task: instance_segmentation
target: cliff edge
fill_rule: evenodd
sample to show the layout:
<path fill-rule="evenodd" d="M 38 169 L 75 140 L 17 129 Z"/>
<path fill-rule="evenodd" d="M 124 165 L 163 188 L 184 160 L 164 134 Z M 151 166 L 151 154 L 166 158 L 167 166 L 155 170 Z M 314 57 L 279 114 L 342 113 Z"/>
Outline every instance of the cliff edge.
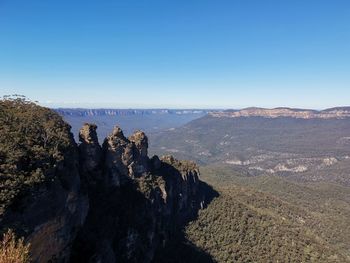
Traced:
<path fill-rule="evenodd" d="M 70 126 L 63 121 L 59 115 L 52 111 L 21 99 L 0 101 L 0 231 L 4 232 L 9 228 L 14 229 L 17 235 L 25 237 L 26 242 L 31 243 L 31 257 L 34 262 L 152 262 L 172 240 L 178 236 L 184 224 L 196 217 L 198 210 L 204 208 L 217 193 L 199 179 L 199 170 L 195 163 L 187 161 L 178 161 L 171 156 L 159 157 L 148 158 L 148 137 L 141 131 L 137 131 L 129 137 L 125 137 L 121 128 L 116 126 L 101 145 L 98 141 L 96 124 L 86 124 L 81 128 L 79 136 L 80 143 L 76 144 L 70 131 Z"/>

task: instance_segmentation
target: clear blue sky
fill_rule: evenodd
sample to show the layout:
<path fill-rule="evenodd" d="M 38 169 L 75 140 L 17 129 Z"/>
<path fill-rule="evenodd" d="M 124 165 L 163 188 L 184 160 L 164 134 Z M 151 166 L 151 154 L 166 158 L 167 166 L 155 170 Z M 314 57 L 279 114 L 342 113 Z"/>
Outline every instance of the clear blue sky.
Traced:
<path fill-rule="evenodd" d="M 51 107 L 208 107 L 237 108 L 249 106 L 261 106 L 266 107 L 283 106 L 319 108 L 350 104 L 350 0 L 157 0 L 92 1 L 86 0 L 22 0 L 0 0 L 0 95 L 20 93 Z"/>

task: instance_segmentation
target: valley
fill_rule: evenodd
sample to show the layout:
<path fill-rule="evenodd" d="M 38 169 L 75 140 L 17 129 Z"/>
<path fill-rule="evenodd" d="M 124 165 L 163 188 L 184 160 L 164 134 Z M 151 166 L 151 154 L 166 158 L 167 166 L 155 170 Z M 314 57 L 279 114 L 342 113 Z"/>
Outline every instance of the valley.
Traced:
<path fill-rule="evenodd" d="M 171 153 L 178 157 L 192 159 L 201 164 L 201 177 L 218 191 L 220 195 L 205 210 L 200 211 L 198 219 L 189 223 L 185 230 L 188 240 L 212 256 L 215 261 L 222 262 L 350 262 L 350 230 L 349 226 L 350 210 L 350 146 L 348 140 L 350 132 L 350 119 L 335 114 L 328 118 L 310 118 L 290 116 L 277 116 L 273 117 L 264 115 L 255 116 L 235 117 L 214 113 L 192 121 L 182 127 L 154 134 L 151 149 L 165 153 Z"/>
<path fill-rule="evenodd" d="M 158 132 L 167 129 L 173 129 L 182 126 L 190 121 L 206 115 L 210 110 L 196 109 L 180 109 L 176 110 L 166 109 L 70 109 L 60 108 L 54 110 L 59 114 L 72 126 L 72 131 L 76 139 L 78 139 L 79 130 L 84 123 L 95 123 L 98 127 L 99 130 L 98 135 L 100 141 L 102 144 L 104 138 L 108 135 L 111 129 L 116 125 L 123 127 L 125 134 L 130 135 L 136 130 L 142 130 L 148 133 Z"/>
<path fill-rule="evenodd" d="M 333 111 L 328 117 L 315 118 L 302 114 L 282 111 L 283 116 L 269 115 L 261 110 L 248 113 L 254 116 L 244 116 L 236 111 L 232 118 L 232 112 L 187 111 L 182 112 L 107 110 L 87 110 L 59 109 L 67 123 L 54 111 L 19 99 L 0 102 L 2 133 L 10 135 L 1 137 L 0 165 L 1 179 L 1 201 L 0 220 L 2 233 L 9 227 L 32 245 L 31 255 L 37 263 L 57 257 L 64 262 L 85 262 L 89 261 L 114 262 L 184 263 L 189 262 L 219 263 L 238 262 L 296 262 L 339 263 L 350 262 L 350 142 L 350 120 L 342 114 Z M 126 137 L 118 124 L 125 122 L 130 136 Z M 141 131 L 132 132 L 136 128 L 150 131 L 148 137 Z M 48 199 L 56 209 L 48 209 Z M 108 134 L 104 139 L 98 132 L 106 133 L 108 128 Z M 43 249 L 44 243 L 49 245 L 51 249 Z M 159 129 L 153 126 L 162 121 Z M 79 139 L 79 144 L 75 142 L 73 136 Z M 101 127 L 93 123 L 103 123 Z"/>
<path fill-rule="evenodd" d="M 212 257 L 211 260 L 201 254 L 192 253 L 178 244 L 172 246 L 170 254 L 181 258 L 183 262 L 265 262 L 350 262 L 350 230 L 349 226 L 350 210 L 350 121 L 348 108 L 338 108 L 321 111 L 279 108 L 271 110 L 252 108 L 239 111 L 208 111 L 206 115 L 190 115 L 187 123 L 176 122 L 159 130 L 151 129 L 150 135 L 150 153 L 171 154 L 178 158 L 193 160 L 200 164 L 201 178 L 212 186 L 219 192 L 219 196 L 212 201 L 206 209 L 200 211 L 197 219 L 189 223 L 183 231 L 187 241 L 180 241 L 188 247 L 196 247 Z M 147 129 L 150 122 L 145 118 L 138 122 L 139 127 Z M 173 115 L 164 116 L 171 124 Z M 89 115 L 84 118 L 94 118 Z M 180 250 L 187 251 L 185 255 Z"/>
<path fill-rule="evenodd" d="M 349 218 L 350 214 L 350 188 L 332 183 L 319 182 L 301 183 L 278 176 L 269 175 L 263 176 L 248 177 L 217 167 L 202 167 L 201 172 L 202 178 L 220 192 L 220 196 L 211 203 L 208 208 L 200 212 L 198 219 L 187 226 L 186 231 L 187 237 L 195 244 L 212 255 L 219 262 L 232 262 L 232 256 L 236 255 L 235 262 L 300 262 L 301 258 L 305 262 L 350 262 Z"/>
<path fill-rule="evenodd" d="M 223 166 L 234 171 L 239 171 L 245 176 L 268 175 L 278 175 L 305 181 L 330 181 L 350 186 L 350 179 L 346 172 L 350 164 L 350 118 L 309 119 L 289 117 L 279 117 L 273 118 L 261 116 L 230 118 L 232 117 L 215 117 L 210 114 L 190 122 L 177 129 L 164 131 L 153 135 L 153 142 L 150 146 L 152 151 L 156 151 L 165 154 L 172 153 L 181 158 L 192 159 L 203 165 Z"/>
<path fill-rule="evenodd" d="M 350 1 L 282 1 L 278 0 L 220 1 L 84 1 L 0 0 L 0 263 L 350 263 Z"/>

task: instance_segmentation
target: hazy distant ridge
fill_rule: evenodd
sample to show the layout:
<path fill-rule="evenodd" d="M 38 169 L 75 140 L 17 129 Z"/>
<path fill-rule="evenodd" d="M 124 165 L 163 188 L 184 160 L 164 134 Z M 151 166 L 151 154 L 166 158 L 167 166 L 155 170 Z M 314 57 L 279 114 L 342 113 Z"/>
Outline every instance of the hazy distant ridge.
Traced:
<path fill-rule="evenodd" d="M 179 115 L 194 114 L 209 114 L 214 117 L 229 117 L 233 118 L 242 117 L 264 117 L 268 118 L 287 117 L 307 119 L 318 118 L 325 119 L 336 118 L 340 119 L 342 118 L 350 118 L 350 107 L 336 107 L 323 110 L 301 109 L 281 107 L 271 109 L 265 108 L 252 107 L 239 110 L 234 109 L 224 110 L 202 109 L 107 109 L 103 108 L 99 109 L 69 108 L 61 108 L 55 109 L 56 112 L 63 116 L 81 117 L 86 116 L 118 116 L 141 115 L 164 115 L 168 114 L 172 115 L 175 114 Z"/>
<path fill-rule="evenodd" d="M 54 110 L 62 116 L 114 116 L 137 115 L 142 115 L 163 114 L 177 114 L 181 115 L 186 114 L 206 114 L 214 110 L 202 109 L 85 109 L 63 108 L 59 108 Z"/>
<path fill-rule="evenodd" d="M 269 118 L 288 117 L 306 119 L 311 119 L 315 118 L 320 119 L 329 119 L 334 118 L 338 119 L 349 118 L 350 116 L 350 107 L 339 107 L 322 110 L 320 111 L 307 109 L 303 109 L 283 108 L 284 107 L 270 109 L 262 108 L 257 108 L 253 107 L 251 108 L 247 108 L 240 110 L 228 110 L 224 111 L 210 112 L 210 115 L 214 117 L 228 117 L 232 118 L 245 117 L 262 117 Z"/>

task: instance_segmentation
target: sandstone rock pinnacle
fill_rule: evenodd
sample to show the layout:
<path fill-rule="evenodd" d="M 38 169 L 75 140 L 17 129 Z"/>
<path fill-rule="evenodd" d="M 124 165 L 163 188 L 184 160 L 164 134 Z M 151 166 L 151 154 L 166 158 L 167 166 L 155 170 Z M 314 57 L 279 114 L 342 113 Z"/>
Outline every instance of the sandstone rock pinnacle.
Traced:
<path fill-rule="evenodd" d="M 139 131 L 135 131 L 128 139 L 133 142 L 134 142 L 137 149 L 141 157 L 147 157 L 148 153 L 148 139 L 144 132 L 137 130 Z"/>
<path fill-rule="evenodd" d="M 94 124 L 85 123 L 80 130 L 79 135 L 79 139 L 81 143 L 79 146 L 80 158 L 81 167 L 85 173 L 92 175 L 93 172 L 99 168 L 101 160 L 101 147 L 98 142 L 98 138 L 96 132 L 97 126 Z M 88 178 L 89 182 L 92 178 Z"/>

